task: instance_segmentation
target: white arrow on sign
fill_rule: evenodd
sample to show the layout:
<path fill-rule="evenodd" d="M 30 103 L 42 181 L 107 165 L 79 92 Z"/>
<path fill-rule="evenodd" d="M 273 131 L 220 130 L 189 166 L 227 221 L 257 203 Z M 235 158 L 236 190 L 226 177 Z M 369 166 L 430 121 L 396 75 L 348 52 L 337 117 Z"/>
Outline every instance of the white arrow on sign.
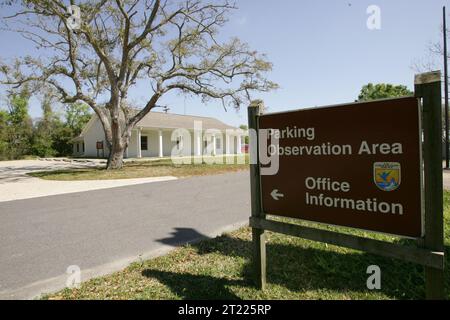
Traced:
<path fill-rule="evenodd" d="M 274 189 L 271 193 L 270 195 L 271 195 L 274 200 L 278 201 L 280 199 L 278 198 L 284 197 L 284 194 L 280 193 L 278 193 L 278 189 Z"/>

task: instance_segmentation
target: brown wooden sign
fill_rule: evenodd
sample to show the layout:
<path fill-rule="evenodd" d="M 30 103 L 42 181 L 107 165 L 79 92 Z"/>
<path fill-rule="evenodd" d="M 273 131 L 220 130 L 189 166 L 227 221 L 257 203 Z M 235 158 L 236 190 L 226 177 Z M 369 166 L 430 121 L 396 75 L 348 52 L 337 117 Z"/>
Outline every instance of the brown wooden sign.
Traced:
<path fill-rule="evenodd" d="M 96 144 L 96 149 L 98 150 L 102 150 L 103 148 L 103 141 L 97 141 Z"/>
<path fill-rule="evenodd" d="M 422 218 L 422 207 L 420 121 L 419 99 L 415 98 L 396 99 L 319 108 L 305 109 L 296 111 L 263 115 L 259 116 L 259 129 L 269 129 L 268 147 L 261 152 L 267 151 L 269 157 L 279 156 L 279 171 L 273 175 L 261 175 L 262 211 L 267 214 L 291 217 L 330 224 L 352 227 L 411 237 L 419 237 L 423 235 Z M 277 140 L 276 144 L 270 143 Z"/>

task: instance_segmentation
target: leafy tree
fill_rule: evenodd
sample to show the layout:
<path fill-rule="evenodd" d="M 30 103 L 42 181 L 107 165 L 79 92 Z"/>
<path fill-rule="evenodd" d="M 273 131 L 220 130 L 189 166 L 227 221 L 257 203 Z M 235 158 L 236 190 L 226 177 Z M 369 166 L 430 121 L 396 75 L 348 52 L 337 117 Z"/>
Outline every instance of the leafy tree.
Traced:
<path fill-rule="evenodd" d="M 10 123 L 14 126 L 20 126 L 25 120 L 29 119 L 28 110 L 29 95 L 28 91 L 24 90 L 19 93 L 11 93 L 9 96 L 8 106 L 9 110 L 9 117 Z"/>
<path fill-rule="evenodd" d="M 43 114 L 42 118 L 38 121 L 34 129 L 32 143 L 32 148 L 33 154 L 42 157 L 51 157 L 56 155 L 57 151 L 53 147 L 53 141 L 54 131 L 56 123 L 60 121 L 56 115 L 53 112 L 51 105 L 51 99 L 49 96 L 45 96 L 42 105 L 42 110 Z"/>
<path fill-rule="evenodd" d="M 9 113 L 3 110 L 0 110 L 0 160 L 3 160 L 8 159 L 8 147 L 7 134 L 7 130 L 9 119 Z"/>
<path fill-rule="evenodd" d="M 91 116 L 89 107 L 84 104 L 78 103 L 66 106 L 65 120 L 63 122 L 60 118 L 52 109 L 53 100 L 51 94 L 47 93 L 44 97 L 42 104 L 42 117 L 35 122 L 34 127 L 28 113 L 28 104 L 29 94 L 26 90 L 9 95 L 8 104 L 8 111 L 0 110 L 0 160 L 12 159 L 16 159 L 28 154 L 36 155 L 41 157 L 62 156 L 72 155 L 72 139 L 81 133 L 82 128 L 89 120 Z"/>
<path fill-rule="evenodd" d="M 402 85 L 398 85 L 388 84 L 383 83 L 375 84 L 370 83 L 363 86 L 360 93 L 358 97 L 358 101 L 367 101 L 388 98 L 392 98 L 408 96 L 413 96 L 413 92 L 409 90 L 406 86 Z"/>
<path fill-rule="evenodd" d="M 8 99 L 8 126 L 6 130 L 6 139 L 8 146 L 8 153 L 7 151 L 8 158 L 13 159 L 21 158 L 25 155 L 30 154 L 31 150 L 31 141 L 33 130 L 32 121 L 28 113 L 28 103 L 30 96 L 29 91 L 25 88 L 19 92 L 10 93 Z"/>
<path fill-rule="evenodd" d="M 72 103 L 74 104 L 69 104 L 65 107 L 66 115 L 66 124 L 73 132 L 73 137 L 78 136 L 81 132 L 84 127 L 92 116 L 89 106 L 83 103 Z"/>
<path fill-rule="evenodd" d="M 265 75 L 273 66 L 265 57 L 252 49 L 245 43 L 236 38 L 226 41 L 221 40 L 218 31 L 226 24 L 228 16 L 236 7 L 227 0 L 183 0 L 123 0 L 109 1 L 101 0 L 77 1 L 81 14 L 81 23 L 77 26 L 68 16 L 67 1 L 57 0 L 50 1 L 29 0 L 20 2 L 14 7 L 16 11 L 12 16 L 2 18 L 10 30 L 18 32 L 39 47 L 39 53 L 32 57 L 18 58 L 15 63 L 0 63 L 1 83 L 18 87 L 29 84 L 35 89 L 45 86 L 55 89 L 62 103 L 84 102 L 92 108 L 101 121 L 110 151 L 107 169 L 121 168 L 123 164 L 123 154 L 129 143 L 132 129 L 140 120 L 152 110 L 163 96 L 173 91 L 200 96 L 205 102 L 211 99 L 220 99 L 224 106 L 238 107 L 251 99 L 251 93 L 257 91 L 267 91 L 277 88 L 276 84 L 266 79 Z M 139 82 L 147 89 L 149 94 L 140 111 L 135 112 L 127 107 L 128 92 Z"/>
<path fill-rule="evenodd" d="M 88 105 L 81 103 L 73 103 L 65 106 L 65 122 L 59 120 L 55 122 L 52 131 L 52 147 L 56 152 L 56 156 L 67 156 L 73 153 L 71 140 L 75 137 L 79 135 L 84 127 L 90 119 L 92 115 Z"/>
<path fill-rule="evenodd" d="M 57 156 L 67 156 L 72 154 L 73 150 L 71 141 L 74 136 L 74 132 L 71 128 L 61 121 L 57 121 L 53 129 L 52 142 L 52 147 L 55 151 Z"/>

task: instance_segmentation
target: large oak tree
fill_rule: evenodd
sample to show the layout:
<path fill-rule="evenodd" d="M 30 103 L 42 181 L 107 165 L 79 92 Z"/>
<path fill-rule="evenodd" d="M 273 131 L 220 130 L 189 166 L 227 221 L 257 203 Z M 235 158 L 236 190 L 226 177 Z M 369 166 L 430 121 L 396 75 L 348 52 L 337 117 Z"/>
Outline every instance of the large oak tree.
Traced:
<path fill-rule="evenodd" d="M 2 83 L 15 87 L 26 85 L 35 90 L 53 90 L 63 103 L 84 102 L 92 108 L 102 123 L 110 152 L 107 168 L 112 169 L 121 168 L 123 164 L 123 154 L 129 143 L 132 128 L 155 107 L 159 99 L 170 91 L 178 90 L 186 94 L 200 95 L 205 102 L 211 99 L 220 99 L 225 107 L 230 106 L 237 107 L 251 99 L 251 91 L 267 91 L 276 88 L 276 84 L 265 79 L 265 73 L 271 70 L 272 66 L 264 56 L 253 50 L 245 43 L 236 38 L 224 41 L 219 34 L 235 5 L 227 1 L 175 0 L 117 0 L 113 1 L 99 0 L 81 1 L 36 0 L 15 2 L 15 14 L 3 18 L 4 29 L 16 32 L 37 46 L 34 56 L 19 57 L 13 62 L 3 61 L 0 66 Z M 137 111 L 128 107 L 127 96 L 131 88 L 139 83 L 144 86 L 148 96 L 145 104 Z M 75 28 L 67 9 L 70 5 L 79 6 L 81 14 L 81 23 Z"/>

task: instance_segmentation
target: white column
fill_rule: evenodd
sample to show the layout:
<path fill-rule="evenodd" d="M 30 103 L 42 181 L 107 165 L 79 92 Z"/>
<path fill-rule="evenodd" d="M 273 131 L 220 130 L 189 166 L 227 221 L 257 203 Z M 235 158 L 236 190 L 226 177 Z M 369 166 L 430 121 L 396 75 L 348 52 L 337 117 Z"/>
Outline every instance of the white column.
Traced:
<path fill-rule="evenodd" d="M 197 137 L 195 144 L 196 144 L 195 149 L 196 147 L 196 156 L 201 156 L 202 154 L 202 136 L 199 134 Z"/>
<path fill-rule="evenodd" d="M 240 154 L 242 153 L 242 137 L 243 136 L 239 135 L 237 137 L 237 151 L 236 149 L 237 152 L 235 153 Z"/>
<path fill-rule="evenodd" d="M 159 137 L 159 157 L 163 157 L 163 131 L 161 130 L 158 131 Z"/>
<path fill-rule="evenodd" d="M 140 158 L 142 157 L 141 146 L 141 128 L 138 128 L 137 131 L 137 157 Z"/>
<path fill-rule="evenodd" d="M 230 142 L 229 135 L 227 134 L 225 134 L 225 154 L 231 154 L 230 149 Z"/>
<path fill-rule="evenodd" d="M 214 157 L 216 154 L 216 137 L 214 134 L 212 137 L 213 149 L 212 147 L 213 153 Z"/>

